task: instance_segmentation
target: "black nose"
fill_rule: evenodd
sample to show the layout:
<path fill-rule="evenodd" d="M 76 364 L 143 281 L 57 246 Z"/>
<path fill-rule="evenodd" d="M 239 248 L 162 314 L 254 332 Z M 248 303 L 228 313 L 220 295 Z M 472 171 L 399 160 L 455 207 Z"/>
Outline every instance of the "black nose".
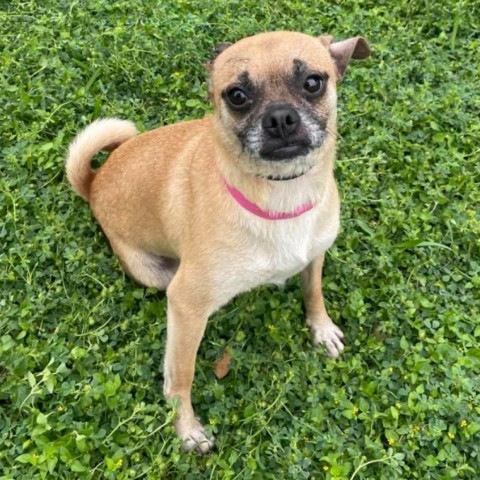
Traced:
<path fill-rule="evenodd" d="M 294 133 L 300 124 L 300 116 L 294 108 L 287 106 L 274 106 L 267 109 L 262 120 L 262 126 L 265 132 L 267 132 L 272 138 L 281 138 L 286 141 L 288 136 Z"/>

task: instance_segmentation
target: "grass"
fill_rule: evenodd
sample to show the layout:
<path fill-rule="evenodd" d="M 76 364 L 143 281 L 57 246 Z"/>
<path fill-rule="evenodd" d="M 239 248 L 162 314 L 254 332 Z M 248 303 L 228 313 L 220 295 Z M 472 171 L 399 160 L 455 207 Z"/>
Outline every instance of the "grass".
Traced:
<path fill-rule="evenodd" d="M 0 479 L 323 479 L 327 480 L 476 479 L 480 477 L 480 326 L 479 111 L 479 4 L 473 0 L 456 2 L 286 1 L 249 0 L 237 1 L 21 1 L 0 3 Z M 374 52 L 371 59 L 351 66 L 339 91 L 339 149 L 336 173 L 343 201 L 342 232 L 327 258 L 325 288 L 329 312 L 348 335 L 348 347 L 340 360 L 334 362 L 312 347 L 304 323 L 298 279 L 293 279 L 283 288 L 264 287 L 237 298 L 212 318 L 200 350 L 193 399 L 199 414 L 218 438 L 217 451 L 206 457 L 182 453 L 172 425 L 174 409 L 163 400 L 161 371 L 165 340 L 165 298 L 153 290 L 141 289 L 124 276 L 89 208 L 71 192 L 64 177 L 63 161 L 69 141 L 79 129 L 101 115 L 132 119 L 142 130 L 207 113 L 204 64 L 215 44 L 274 28 L 333 34 L 340 38 L 361 34 L 368 38 Z M 212 366 L 227 348 L 233 355 L 232 369 L 224 380 L 215 379 Z"/>

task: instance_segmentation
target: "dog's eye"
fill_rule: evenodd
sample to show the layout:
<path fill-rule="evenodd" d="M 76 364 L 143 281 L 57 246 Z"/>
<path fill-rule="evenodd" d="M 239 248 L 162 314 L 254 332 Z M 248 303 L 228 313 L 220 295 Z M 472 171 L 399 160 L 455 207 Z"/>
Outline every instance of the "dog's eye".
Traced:
<path fill-rule="evenodd" d="M 324 85 L 324 79 L 319 75 L 314 74 L 307 77 L 304 83 L 303 88 L 310 96 L 314 96 L 319 94 L 322 92 Z"/>
<path fill-rule="evenodd" d="M 241 109 L 245 107 L 249 104 L 249 99 L 244 91 L 237 87 L 233 87 L 227 91 L 226 96 L 228 102 L 231 108 L 236 109 Z"/>

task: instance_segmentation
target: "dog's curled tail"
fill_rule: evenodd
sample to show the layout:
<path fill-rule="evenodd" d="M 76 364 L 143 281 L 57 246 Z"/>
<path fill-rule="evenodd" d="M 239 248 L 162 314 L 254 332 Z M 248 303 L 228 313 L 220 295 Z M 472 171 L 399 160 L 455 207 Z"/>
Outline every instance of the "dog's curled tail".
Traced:
<path fill-rule="evenodd" d="M 111 151 L 127 140 L 137 135 L 136 127 L 132 122 L 115 118 L 97 120 L 81 131 L 70 145 L 68 155 L 66 161 L 66 170 L 67 178 L 72 187 L 75 192 L 88 202 L 90 195 L 90 187 L 96 172 L 91 167 L 91 161 L 93 156 L 101 150 L 106 150 Z"/>

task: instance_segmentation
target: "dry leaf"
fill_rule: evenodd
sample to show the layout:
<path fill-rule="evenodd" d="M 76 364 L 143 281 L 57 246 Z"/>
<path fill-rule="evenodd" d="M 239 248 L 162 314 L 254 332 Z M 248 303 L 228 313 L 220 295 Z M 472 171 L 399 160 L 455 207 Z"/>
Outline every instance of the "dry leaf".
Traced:
<path fill-rule="evenodd" d="M 230 368 L 230 364 L 232 356 L 231 355 L 228 351 L 225 351 L 220 359 L 216 361 L 215 366 L 214 372 L 217 378 L 220 379 L 224 378 L 228 373 Z"/>

